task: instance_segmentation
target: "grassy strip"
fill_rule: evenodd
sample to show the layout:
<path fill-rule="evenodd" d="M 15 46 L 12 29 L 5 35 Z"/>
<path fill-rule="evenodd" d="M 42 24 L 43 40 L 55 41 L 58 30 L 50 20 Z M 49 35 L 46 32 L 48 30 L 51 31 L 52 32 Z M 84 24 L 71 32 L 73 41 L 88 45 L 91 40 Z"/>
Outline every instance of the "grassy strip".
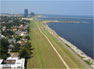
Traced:
<path fill-rule="evenodd" d="M 84 58 L 80 56 L 68 45 L 69 44 L 64 44 L 68 47 L 74 52 L 82 59 Z M 90 62 L 86 60 L 82 60 L 85 61 L 89 66 L 90 64 Z"/>
<path fill-rule="evenodd" d="M 65 66 L 55 52 L 50 45 L 47 40 L 40 32 L 36 25 L 37 21 L 32 21 L 30 25 L 30 29 L 31 33 L 30 34 L 32 46 L 34 48 L 33 53 L 33 57 L 30 58 L 27 62 L 27 69 L 36 68 L 67 68 Z"/>
<path fill-rule="evenodd" d="M 44 33 L 46 34 L 55 47 L 65 60 L 69 66 L 69 67 L 74 68 L 84 68 L 85 69 L 87 67 L 82 63 L 72 54 L 60 43 L 57 39 L 46 30 L 43 29 L 45 29 L 42 24 L 41 22 L 39 25 Z"/>

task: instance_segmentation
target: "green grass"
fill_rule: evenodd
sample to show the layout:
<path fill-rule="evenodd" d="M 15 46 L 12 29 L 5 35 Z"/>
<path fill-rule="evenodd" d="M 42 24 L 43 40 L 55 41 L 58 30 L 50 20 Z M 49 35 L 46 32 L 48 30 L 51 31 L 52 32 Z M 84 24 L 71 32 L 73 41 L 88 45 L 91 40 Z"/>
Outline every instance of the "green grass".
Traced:
<path fill-rule="evenodd" d="M 30 32 L 32 47 L 34 48 L 33 53 L 33 57 L 28 60 L 27 65 L 27 69 L 34 68 L 65 68 L 65 66 L 64 65 L 60 59 L 54 51 L 48 42 L 42 34 L 41 34 L 36 25 L 35 22 L 31 22 L 30 26 L 31 30 L 31 34 Z"/>
<path fill-rule="evenodd" d="M 27 64 L 27 69 L 36 68 L 55 68 L 53 69 L 58 68 L 58 69 L 61 68 L 66 68 L 65 66 L 58 56 L 50 45 L 47 40 L 40 32 L 37 26 L 36 27 L 36 23 L 37 23 L 43 32 L 43 33 L 47 34 L 46 35 L 50 40 L 56 49 L 61 55 L 66 63 L 67 63 L 70 68 L 82 68 L 86 69 L 86 66 L 83 64 L 72 54 L 61 44 L 63 43 L 61 43 L 53 36 L 46 30 L 45 31 L 43 24 L 36 20 L 34 21 L 32 21 L 30 25 L 30 32 L 31 30 L 30 34 L 32 46 L 34 48 L 32 58 L 28 59 Z"/>
<path fill-rule="evenodd" d="M 85 61 L 89 66 L 90 64 L 90 62 L 86 60 Z"/>

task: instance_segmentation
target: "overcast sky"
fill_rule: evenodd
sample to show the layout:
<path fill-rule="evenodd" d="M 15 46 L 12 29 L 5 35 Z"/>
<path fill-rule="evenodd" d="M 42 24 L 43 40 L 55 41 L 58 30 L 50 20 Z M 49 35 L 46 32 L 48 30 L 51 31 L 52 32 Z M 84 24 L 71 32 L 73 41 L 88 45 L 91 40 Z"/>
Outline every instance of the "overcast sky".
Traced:
<path fill-rule="evenodd" d="M 92 16 L 93 14 L 93 8 L 94 10 L 93 4 L 93 0 L 44 0 L 46 1 L 40 0 L 42 1 L 38 0 L 19 0 L 21 1 L 17 0 L 1 0 L 3 1 L 0 0 L 1 2 L 1 12 L 4 13 L 23 13 L 24 11 L 24 9 L 28 9 L 30 13 L 30 11 L 32 11 L 38 14 L 51 14 L 66 15 L 85 15 Z"/>

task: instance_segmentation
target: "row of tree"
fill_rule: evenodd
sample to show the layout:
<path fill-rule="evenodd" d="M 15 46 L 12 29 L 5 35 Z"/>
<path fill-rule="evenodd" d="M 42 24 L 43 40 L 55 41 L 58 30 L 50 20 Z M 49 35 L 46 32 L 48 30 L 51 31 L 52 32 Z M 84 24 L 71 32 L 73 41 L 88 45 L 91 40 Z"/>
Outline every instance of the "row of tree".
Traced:
<path fill-rule="evenodd" d="M 9 43 L 7 39 L 3 38 L 1 39 L 0 40 L 0 57 L 1 59 L 5 59 L 9 56 L 8 51 L 8 47 Z"/>
<path fill-rule="evenodd" d="M 25 45 L 21 46 L 20 45 L 19 43 L 12 43 L 13 45 L 14 46 L 12 51 L 17 52 L 19 53 L 19 57 L 22 58 L 29 59 L 27 58 L 31 57 L 32 51 L 32 47 L 30 42 L 28 41 Z M 9 47 L 9 43 L 7 39 L 3 38 L 1 39 L 0 40 L 0 58 L 3 59 L 7 59 L 5 58 L 9 57 L 8 51 Z"/>

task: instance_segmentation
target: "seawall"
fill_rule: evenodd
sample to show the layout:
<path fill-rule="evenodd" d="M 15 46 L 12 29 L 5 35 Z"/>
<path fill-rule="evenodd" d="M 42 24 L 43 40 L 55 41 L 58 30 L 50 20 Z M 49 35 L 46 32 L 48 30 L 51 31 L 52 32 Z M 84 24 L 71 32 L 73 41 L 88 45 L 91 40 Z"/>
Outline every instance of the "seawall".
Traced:
<path fill-rule="evenodd" d="M 80 55 L 81 59 L 85 61 L 86 62 L 87 60 L 90 64 L 89 65 L 94 68 L 94 59 L 93 59 L 87 55 L 81 50 L 71 43 L 65 39 L 59 36 L 54 30 L 47 26 L 49 25 L 46 23 L 55 23 L 53 22 L 58 23 L 60 21 L 44 21 L 42 22 L 45 27 L 46 30 L 48 30 L 48 32 L 52 34 L 54 36 L 60 40 L 64 43 L 68 45 L 65 46 L 69 45 L 67 46 L 72 49 L 74 53 L 75 52 L 79 57 Z"/>

